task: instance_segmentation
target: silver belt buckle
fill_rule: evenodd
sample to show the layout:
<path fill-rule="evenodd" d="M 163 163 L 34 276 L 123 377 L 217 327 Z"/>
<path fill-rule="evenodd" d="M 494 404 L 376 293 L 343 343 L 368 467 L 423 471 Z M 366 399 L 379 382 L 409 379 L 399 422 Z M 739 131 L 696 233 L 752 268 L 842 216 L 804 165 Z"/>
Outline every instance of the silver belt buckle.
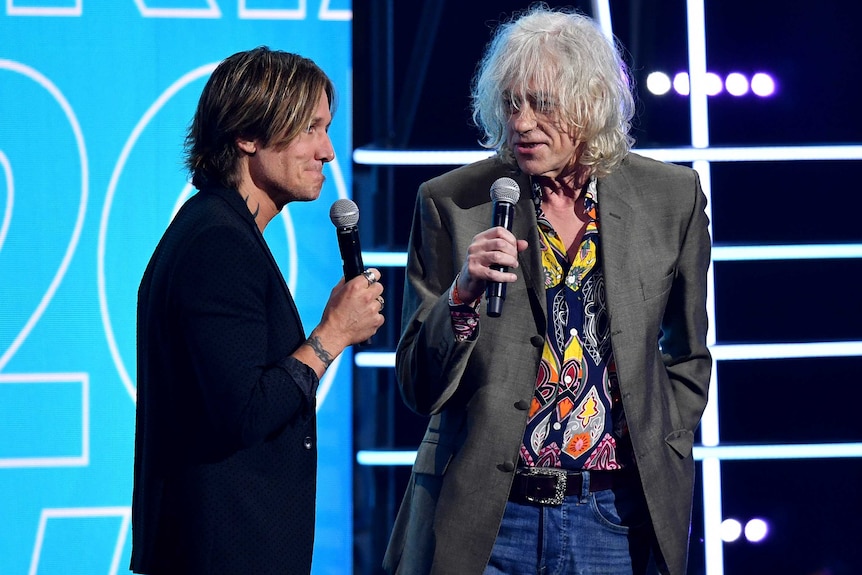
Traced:
<path fill-rule="evenodd" d="M 555 483 L 555 491 L 553 495 L 548 497 L 533 497 L 529 495 L 525 495 L 526 500 L 535 503 L 545 505 L 561 505 L 564 501 L 567 483 L 567 473 L 565 470 L 546 467 L 527 467 L 522 474 L 528 476 L 537 476 L 554 477 Z"/>

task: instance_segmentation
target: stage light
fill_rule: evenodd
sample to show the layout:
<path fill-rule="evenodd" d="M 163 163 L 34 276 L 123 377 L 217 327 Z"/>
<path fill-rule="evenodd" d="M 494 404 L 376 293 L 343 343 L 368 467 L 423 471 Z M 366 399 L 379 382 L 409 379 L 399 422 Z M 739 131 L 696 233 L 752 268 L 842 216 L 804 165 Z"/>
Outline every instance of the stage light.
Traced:
<path fill-rule="evenodd" d="M 704 87 L 707 96 L 717 96 L 726 90 L 730 95 L 740 97 L 752 93 L 761 97 L 767 97 L 773 95 L 776 90 L 775 80 L 768 74 L 760 72 L 755 74 L 749 79 L 745 74 L 738 72 L 729 73 L 724 80 L 715 72 L 706 72 L 703 77 Z M 678 72 L 670 81 L 668 75 L 663 72 L 651 72 L 646 79 L 646 85 L 650 93 L 660 96 L 672 91 L 687 98 L 691 92 L 691 84 L 688 72 Z"/>
<path fill-rule="evenodd" d="M 723 89 L 723 83 L 720 77 L 716 74 L 712 72 L 707 72 L 704 79 L 705 85 L 705 89 L 707 96 L 715 96 L 721 93 Z"/>
<path fill-rule="evenodd" d="M 671 82 L 669 77 L 663 72 L 653 72 L 648 75 L 646 84 L 648 89 L 652 94 L 659 95 L 665 95 L 671 88 Z"/>
<path fill-rule="evenodd" d="M 728 75 L 725 80 L 725 87 L 728 92 L 729 93 L 734 96 L 743 96 L 749 92 L 749 83 L 747 78 L 741 73 L 734 72 L 729 74 Z"/>
<path fill-rule="evenodd" d="M 768 533 L 768 525 L 763 519 L 755 518 L 747 522 L 744 531 L 746 539 L 752 543 L 758 543 L 764 540 Z"/>
<path fill-rule="evenodd" d="M 724 542 L 730 543 L 738 540 L 742 532 L 742 525 L 738 520 L 732 519 L 725 519 L 721 524 L 720 530 L 721 538 Z"/>
<path fill-rule="evenodd" d="M 680 72 L 675 75 L 673 81 L 673 85 L 674 89 L 679 95 L 686 96 L 690 95 L 690 87 L 689 76 L 687 72 Z"/>
<path fill-rule="evenodd" d="M 764 73 L 757 73 L 753 75 L 751 82 L 751 89 L 757 96 L 766 97 L 773 95 L 775 91 L 775 83 L 772 77 Z"/>

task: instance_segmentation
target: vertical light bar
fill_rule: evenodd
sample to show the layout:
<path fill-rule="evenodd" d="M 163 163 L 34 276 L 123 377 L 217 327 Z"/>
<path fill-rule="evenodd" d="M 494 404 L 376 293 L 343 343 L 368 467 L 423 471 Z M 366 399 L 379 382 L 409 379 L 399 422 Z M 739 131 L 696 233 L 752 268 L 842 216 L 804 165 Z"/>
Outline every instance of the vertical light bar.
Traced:
<path fill-rule="evenodd" d="M 719 427 L 716 359 L 712 363 L 712 384 L 709 391 L 709 399 L 700 426 L 702 444 L 706 446 L 716 446 L 719 442 Z M 714 264 L 711 260 L 707 272 L 706 285 L 707 289 L 706 306 L 708 321 L 707 344 L 711 349 L 717 343 L 715 315 Z M 710 162 L 701 160 L 693 161 L 693 166 L 700 176 L 701 185 L 707 201 L 705 212 L 709 220 L 708 230 L 712 238 L 711 190 L 711 177 Z"/>
<path fill-rule="evenodd" d="M 687 30 L 689 65 L 691 128 L 692 146 L 696 148 L 705 148 L 709 146 L 706 82 L 705 10 L 703 0 L 687 0 Z"/>
<path fill-rule="evenodd" d="M 707 148 L 709 144 L 708 110 L 706 88 L 706 43 L 705 6 L 703 0 L 687 0 L 687 33 L 689 62 L 691 139 L 693 148 Z M 707 575 L 723 575 L 723 550 L 720 528 L 722 515 L 720 461 L 714 457 L 702 460 L 703 486 L 705 565 Z M 718 416 L 718 383 L 717 371 L 713 362 L 712 388 L 701 428 L 702 441 L 717 445 L 719 441 Z M 707 215 L 711 217 L 710 165 L 708 161 L 695 161 L 693 166 L 701 176 L 703 187 L 708 200 Z M 710 325 L 714 327 L 714 297 L 708 297 L 707 313 Z M 713 275 L 709 272 L 707 290 L 713 294 Z M 708 336 L 710 342 L 715 343 L 714 328 L 711 327 Z"/>
<path fill-rule="evenodd" d="M 711 165 L 709 161 L 701 160 L 696 160 L 691 163 L 700 178 L 701 187 L 706 199 L 705 213 L 708 219 L 708 233 L 711 239 L 713 236 L 713 232 L 711 206 L 712 205 L 711 194 Z M 710 347 L 715 344 L 717 340 L 715 332 L 714 312 L 715 308 L 714 299 L 714 269 L 713 260 L 711 260 L 707 272 L 707 296 L 706 305 L 709 322 L 707 336 L 707 343 Z"/>
<path fill-rule="evenodd" d="M 592 8 L 594 20 L 597 20 L 603 32 L 607 38 L 614 40 L 613 30 L 609 0 L 592 0 Z"/>
<path fill-rule="evenodd" d="M 704 531 L 705 575 L 724 575 L 723 560 L 723 541 L 720 535 L 721 515 L 721 494 L 720 459 L 715 457 L 705 457 L 702 461 L 703 489 L 702 493 L 704 513 Z"/>
<path fill-rule="evenodd" d="M 723 545 L 720 533 L 722 518 L 721 493 L 720 460 L 716 458 L 705 458 L 702 462 L 703 482 L 704 535 L 706 575 L 723 575 Z M 720 442 L 719 419 L 719 385 L 717 367 L 717 361 L 713 358 L 712 367 L 712 378 L 707 405 L 700 424 L 701 441 L 704 446 L 717 446 Z M 707 335 L 707 344 L 712 347 L 716 344 L 715 321 L 714 268 L 711 261 L 707 274 L 707 313 L 709 324 Z M 710 236 L 712 235 L 711 196 L 711 174 L 709 161 L 698 160 L 693 162 L 693 166 L 700 176 L 702 187 L 707 199 L 706 213 L 710 220 Z"/>

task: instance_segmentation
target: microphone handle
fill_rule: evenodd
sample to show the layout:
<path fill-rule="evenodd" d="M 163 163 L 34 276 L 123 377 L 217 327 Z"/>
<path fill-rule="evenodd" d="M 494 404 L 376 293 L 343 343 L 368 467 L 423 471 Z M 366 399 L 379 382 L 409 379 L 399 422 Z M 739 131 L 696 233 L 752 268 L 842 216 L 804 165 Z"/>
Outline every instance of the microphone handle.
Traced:
<path fill-rule="evenodd" d="M 506 282 L 489 282 L 486 289 L 487 307 L 486 312 L 489 317 L 499 317 L 502 312 L 502 308 L 506 295 Z M 507 202 L 495 202 L 494 209 L 492 227 L 502 226 L 511 232 L 514 213 L 514 204 Z M 498 271 L 508 271 L 508 267 L 502 266 L 492 265 L 491 268 Z"/>
<path fill-rule="evenodd" d="M 350 227 L 337 227 L 337 239 L 343 263 L 343 271 L 346 282 L 363 273 L 365 269 L 362 258 L 359 237 L 358 228 L 354 226 Z M 371 337 L 366 340 L 357 344 L 360 346 L 366 346 L 372 343 Z"/>
<path fill-rule="evenodd" d="M 363 273 L 365 268 L 363 263 L 359 239 L 358 229 L 355 227 L 346 227 L 344 228 L 337 228 L 337 239 L 343 263 L 343 271 L 346 282 Z"/>

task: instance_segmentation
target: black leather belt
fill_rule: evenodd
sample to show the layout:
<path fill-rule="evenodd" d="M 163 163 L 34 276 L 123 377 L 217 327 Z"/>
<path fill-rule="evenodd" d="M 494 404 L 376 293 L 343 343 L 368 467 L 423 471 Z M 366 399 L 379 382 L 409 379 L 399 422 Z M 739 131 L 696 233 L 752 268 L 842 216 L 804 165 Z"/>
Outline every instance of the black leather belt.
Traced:
<path fill-rule="evenodd" d="M 567 471 L 562 469 L 544 467 L 518 468 L 510 492 L 509 499 L 518 502 L 527 502 L 546 505 L 560 505 L 566 496 L 580 495 L 582 490 L 584 475 L 580 472 Z M 623 471 L 589 471 L 589 491 L 593 492 L 605 490 L 621 485 L 630 474 Z"/>

